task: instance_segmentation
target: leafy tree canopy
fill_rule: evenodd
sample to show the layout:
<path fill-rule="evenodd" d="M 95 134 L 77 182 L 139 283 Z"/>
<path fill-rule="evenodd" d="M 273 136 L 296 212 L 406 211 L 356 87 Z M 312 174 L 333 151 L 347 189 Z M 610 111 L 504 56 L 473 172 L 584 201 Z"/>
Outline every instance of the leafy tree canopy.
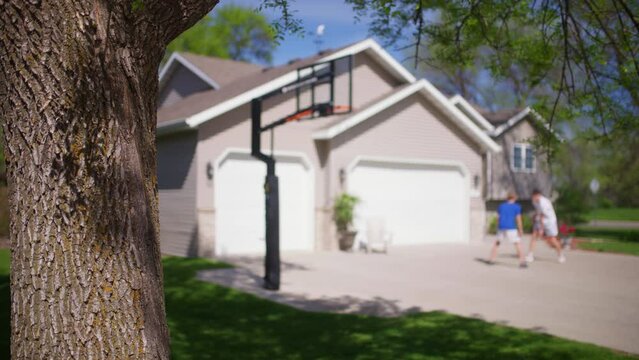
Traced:
<path fill-rule="evenodd" d="M 399 49 L 412 49 L 413 64 L 443 64 L 459 71 L 471 71 L 478 66 L 498 81 L 513 81 L 525 103 L 532 105 L 552 123 L 554 119 L 590 121 L 585 127 L 595 135 L 621 135 L 639 129 L 639 2 L 624 0 L 346 0 L 360 17 L 370 19 L 370 33 Z M 263 7 L 279 7 L 283 15 L 276 24 L 278 29 L 299 32 L 299 23 L 291 20 L 289 0 L 263 0 Z"/>
<path fill-rule="evenodd" d="M 253 61 L 263 63 L 272 63 L 272 54 L 276 47 L 275 32 L 265 17 L 250 8 L 234 5 L 227 5 L 216 9 L 212 15 L 208 15 L 188 30 L 183 33 L 169 44 L 167 48 L 167 52 L 182 51 L 205 55 L 244 61 Z"/>

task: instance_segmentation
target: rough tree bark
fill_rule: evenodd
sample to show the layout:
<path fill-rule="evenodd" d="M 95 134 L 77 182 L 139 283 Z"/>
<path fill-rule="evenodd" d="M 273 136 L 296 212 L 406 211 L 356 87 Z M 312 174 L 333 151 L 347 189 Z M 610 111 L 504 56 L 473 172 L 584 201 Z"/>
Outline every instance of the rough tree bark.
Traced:
<path fill-rule="evenodd" d="M 11 285 L 11 352 L 14 359 L 71 359 L 112 358 L 167 359 L 169 355 L 168 331 L 165 318 L 158 233 L 158 202 L 156 182 L 155 138 L 158 67 L 168 42 L 211 10 L 217 0 L 48 0 L 0 0 L 0 113 L 3 119 L 11 214 L 10 233 L 12 252 Z"/>

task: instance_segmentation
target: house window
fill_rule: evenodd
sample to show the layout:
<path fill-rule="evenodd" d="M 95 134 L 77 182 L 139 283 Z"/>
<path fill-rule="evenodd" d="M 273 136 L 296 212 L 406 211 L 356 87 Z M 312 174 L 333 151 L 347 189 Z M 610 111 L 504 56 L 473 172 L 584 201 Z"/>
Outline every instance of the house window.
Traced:
<path fill-rule="evenodd" d="M 513 170 L 517 171 L 526 172 L 535 172 L 535 154 L 532 145 L 528 144 L 514 144 L 513 149 L 512 166 Z"/>

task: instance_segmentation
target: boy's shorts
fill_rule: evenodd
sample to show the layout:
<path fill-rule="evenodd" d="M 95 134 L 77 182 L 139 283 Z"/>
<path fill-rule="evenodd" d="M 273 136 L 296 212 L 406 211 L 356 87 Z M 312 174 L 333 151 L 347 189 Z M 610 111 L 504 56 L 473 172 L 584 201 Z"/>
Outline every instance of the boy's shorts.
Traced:
<path fill-rule="evenodd" d="M 519 235 L 518 230 L 514 229 L 508 229 L 504 230 L 499 230 L 498 233 L 498 240 L 501 241 L 506 241 L 506 240 L 513 244 L 518 243 L 522 240 L 521 239 Z"/>
<path fill-rule="evenodd" d="M 543 227 L 541 221 L 539 219 L 535 219 L 533 225 L 533 231 L 539 231 L 539 232 L 543 231 Z"/>

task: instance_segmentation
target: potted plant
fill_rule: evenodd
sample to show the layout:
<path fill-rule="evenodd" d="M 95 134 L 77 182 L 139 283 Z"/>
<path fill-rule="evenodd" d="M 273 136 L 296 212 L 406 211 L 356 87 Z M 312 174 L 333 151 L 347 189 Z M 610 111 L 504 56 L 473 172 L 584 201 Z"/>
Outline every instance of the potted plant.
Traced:
<path fill-rule="evenodd" d="M 344 193 L 343 193 L 335 199 L 333 210 L 334 211 L 333 216 L 339 236 L 339 248 L 343 251 L 349 251 L 353 246 L 355 237 L 357 233 L 356 231 L 352 229 L 352 225 L 354 214 L 354 209 L 359 201 L 357 197 Z"/>

